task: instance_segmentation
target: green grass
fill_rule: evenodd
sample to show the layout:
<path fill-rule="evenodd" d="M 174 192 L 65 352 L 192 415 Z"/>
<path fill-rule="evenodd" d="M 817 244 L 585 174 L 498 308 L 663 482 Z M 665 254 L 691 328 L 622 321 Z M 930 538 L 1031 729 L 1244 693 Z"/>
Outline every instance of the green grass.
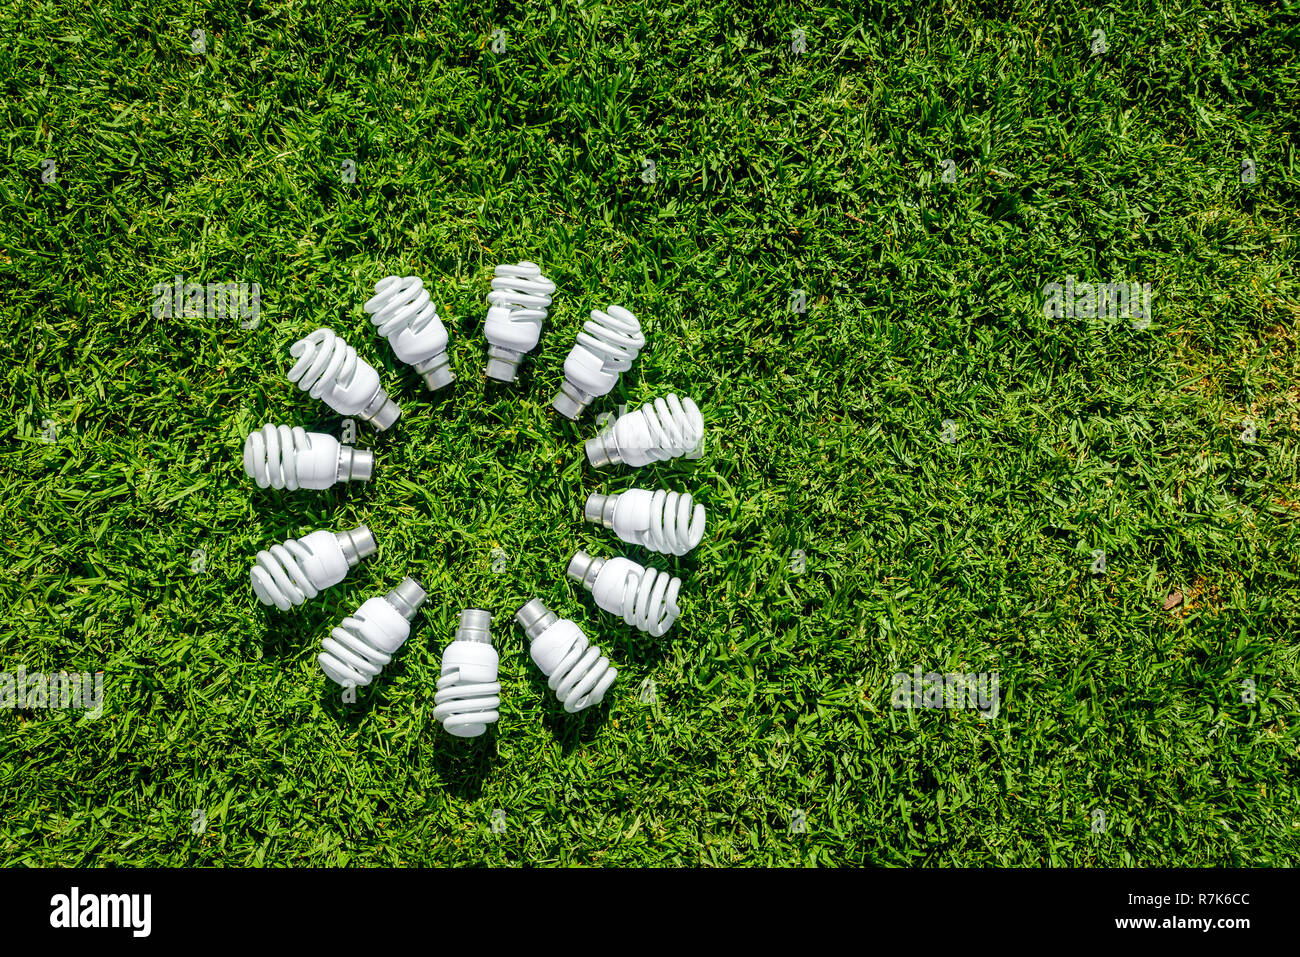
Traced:
<path fill-rule="evenodd" d="M 1192 2 L 725 5 L 576 2 L 445 6 L 436 12 L 398 3 L 132 5 L 6 2 L 0 183 L 0 449 L 0 669 L 104 671 L 106 707 L 98 721 L 61 711 L 0 711 L 0 862 L 23 865 L 585 864 L 590 865 L 1288 865 L 1300 862 L 1300 664 L 1297 213 L 1300 18 L 1294 5 Z M 268 420 L 338 432 L 340 418 L 287 383 L 288 345 L 326 323 L 376 365 L 405 414 L 388 436 L 360 428 L 377 461 L 375 481 L 318 493 L 259 493 L 239 466 L 243 436 Z M 635 485 L 692 490 L 710 511 L 706 543 L 666 566 L 685 579 L 680 623 L 658 641 L 631 631 L 562 575 L 573 550 L 648 557 L 580 519 L 586 494 Z M 410 573 L 432 592 L 410 640 L 380 680 L 348 706 L 314 664 L 319 642 L 343 616 Z M 256 550 L 292 535 L 369 523 L 381 553 L 305 608 L 283 615 L 257 604 L 247 577 Z M 697 398 L 709 440 L 701 461 L 593 471 L 581 455 L 598 415 L 672 391 Z M 431 718 L 441 651 L 468 606 L 492 610 L 505 700 L 499 725 L 477 742 L 453 741 Z M 580 623 L 621 670 L 606 706 L 565 716 L 529 659 L 511 613 L 533 595 Z M 424 276 L 449 329 L 455 386 L 433 398 L 372 331 L 360 307 L 376 279 L 394 272 Z M 536 260 L 560 286 L 540 347 L 516 387 L 485 387 L 484 295 L 494 265 Z M 649 346 L 616 390 L 574 426 L 549 410 L 564 357 L 587 310 L 628 305 L 646 324 Z M 1070 276 L 1152 283 L 1153 323 L 1044 317 L 1042 285 Z M 151 317 L 152 286 L 179 274 L 194 282 L 260 282 L 263 321 Z M 1000 713 L 892 709 L 891 674 L 998 672 Z M 191 52 L 192 28 L 206 29 L 207 53 Z"/>

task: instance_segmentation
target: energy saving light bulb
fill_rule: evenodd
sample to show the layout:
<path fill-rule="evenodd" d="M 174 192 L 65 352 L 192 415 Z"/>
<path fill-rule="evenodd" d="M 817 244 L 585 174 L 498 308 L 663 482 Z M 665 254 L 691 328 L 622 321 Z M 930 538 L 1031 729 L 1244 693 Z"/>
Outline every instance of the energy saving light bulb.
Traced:
<path fill-rule="evenodd" d="M 370 684 L 409 636 L 411 621 L 428 594 L 416 578 L 408 577 L 386 595 L 370 598 L 351 616 L 345 618 L 322 643 L 322 650 L 317 659 L 320 666 L 327 676 L 339 685 L 357 687 Z"/>
<path fill-rule="evenodd" d="M 321 328 L 293 344 L 289 353 L 298 360 L 288 373 L 289 380 L 342 415 L 358 416 L 371 422 L 381 431 L 390 427 L 400 415 L 400 410 L 381 386 L 378 374 L 374 368 L 359 358 L 355 350 L 328 328 Z"/>
<path fill-rule="evenodd" d="M 254 591 L 263 604 L 274 605 L 282 611 L 301 604 L 317 595 L 319 591 L 341 582 L 353 565 L 377 551 L 377 544 L 369 528 L 363 525 L 351 530 L 337 533 L 324 530 L 314 531 L 301 538 L 274 545 L 269 549 L 258 552 L 250 576 Z"/>
<path fill-rule="evenodd" d="M 667 632 L 680 614 L 676 600 L 682 581 L 652 567 L 644 567 L 624 557 L 610 559 L 594 558 L 580 549 L 572 558 L 567 568 L 567 575 L 590 590 L 598 606 L 606 611 L 623 617 L 626 623 L 657 638 Z"/>
<path fill-rule="evenodd" d="M 496 268 L 487 300 L 489 304 L 484 331 L 489 344 L 486 377 L 505 382 L 515 381 L 521 357 L 537 346 L 544 320 L 556 288 L 535 263 L 523 261 L 516 265 L 500 265 Z"/>
<path fill-rule="evenodd" d="M 488 724 L 498 721 L 500 685 L 497 680 L 499 656 L 491 643 L 490 628 L 491 614 L 481 609 L 465 609 L 461 614 L 455 638 L 443 653 L 441 676 L 437 683 L 434 716 L 449 734 L 462 737 L 475 737 L 483 734 Z"/>
<path fill-rule="evenodd" d="M 246 473 L 261 488 L 323 490 L 339 481 L 368 481 L 373 473 L 373 453 L 344 445 L 328 434 L 306 432 L 302 427 L 268 424 L 248 435 L 244 446 L 243 461 Z"/>
<path fill-rule="evenodd" d="M 701 542 L 705 528 L 705 507 L 694 503 L 690 494 L 633 488 L 615 495 L 593 494 L 585 502 L 584 515 L 586 520 L 615 531 L 616 535 L 625 542 L 641 546 L 655 552 L 683 556 Z"/>
<path fill-rule="evenodd" d="M 447 354 L 448 334 L 421 279 L 415 276 L 389 276 L 376 283 L 374 296 L 363 305 L 380 335 L 387 337 L 397 357 L 421 374 L 428 389 L 437 390 L 454 381 Z"/>
<path fill-rule="evenodd" d="M 525 631 L 530 643 L 530 656 L 548 678 L 548 686 L 554 691 L 566 712 L 573 713 L 600 702 L 617 677 L 617 671 L 588 639 L 576 623 L 567 619 L 560 619 L 538 599 L 533 599 L 518 610 L 514 618 Z"/>
<path fill-rule="evenodd" d="M 622 463 L 636 467 L 680 457 L 699 458 L 702 453 L 704 427 L 702 414 L 692 398 L 681 399 L 673 393 L 621 415 L 597 436 L 586 443 L 586 455 L 593 468 Z"/>
<path fill-rule="evenodd" d="M 630 311 L 620 306 L 611 305 L 606 312 L 592 310 L 564 364 L 565 378 L 560 391 L 551 402 L 556 411 L 571 419 L 576 419 L 595 398 L 608 394 L 614 387 L 621 373 L 629 368 L 645 344 L 645 339 L 638 321 Z"/>

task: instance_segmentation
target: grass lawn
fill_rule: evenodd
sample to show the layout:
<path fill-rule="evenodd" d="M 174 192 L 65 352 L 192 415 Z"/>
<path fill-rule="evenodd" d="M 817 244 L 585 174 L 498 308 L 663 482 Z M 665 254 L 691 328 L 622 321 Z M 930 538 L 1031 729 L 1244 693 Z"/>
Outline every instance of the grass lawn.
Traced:
<path fill-rule="evenodd" d="M 144 4 L 4 1 L 0 191 L 0 543 L 0 672 L 103 671 L 103 715 L 41 708 L 0 711 L 0 862 L 20 865 L 1293 865 L 1300 862 L 1300 389 L 1297 180 L 1300 6 L 1236 2 L 718 4 L 389 2 Z M 290 343 L 327 324 L 376 366 L 404 415 L 388 434 L 360 424 L 358 445 L 375 448 L 375 480 L 316 492 L 258 491 L 240 466 L 244 435 L 269 421 L 339 434 L 343 419 L 287 382 Z M 350 705 L 314 661 L 331 626 L 411 573 L 431 594 L 395 662 Z M 256 550 L 310 530 L 371 526 L 381 551 L 304 608 L 282 614 L 257 603 L 247 577 Z M 588 467 L 581 448 L 600 415 L 672 392 L 695 397 L 706 415 L 705 457 L 639 469 Z M 504 687 L 501 721 L 480 740 L 453 740 L 431 718 L 441 654 L 464 607 L 490 609 Z M 621 672 L 603 706 L 566 716 L 531 661 L 512 613 L 532 596 L 580 624 Z M 560 287 L 540 344 L 516 386 L 485 385 L 484 296 L 496 264 L 535 260 Z M 580 518 L 587 494 L 636 486 L 690 490 L 709 509 L 706 542 L 681 560 L 646 554 Z M 432 395 L 374 331 L 361 307 L 380 277 L 422 275 L 451 334 L 452 387 Z M 581 320 L 613 302 L 638 314 L 649 344 L 617 389 L 573 424 L 549 408 Z M 681 621 L 661 640 L 630 630 L 563 574 L 575 549 L 651 562 L 684 578 Z M 259 283 L 260 319 L 151 315 L 154 286 L 179 276 L 194 283 Z M 1047 314 L 1045 287 L 1071 281 L 1151 284 L 1151 320 Z M 894 708 L 895 674 L 994 674 L 998 710 Z"/>

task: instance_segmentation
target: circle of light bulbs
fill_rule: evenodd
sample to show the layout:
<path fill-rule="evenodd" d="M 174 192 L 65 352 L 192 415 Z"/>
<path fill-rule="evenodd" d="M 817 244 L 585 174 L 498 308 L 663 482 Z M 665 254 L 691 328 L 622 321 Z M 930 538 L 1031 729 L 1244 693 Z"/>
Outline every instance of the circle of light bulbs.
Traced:
<path fill-rule="evenodd" d="M 344 531 L 318 530 L 259 551 L 249 574 L 258 600 L 287 612 L 343 580 L 354 565 L 379 549 L 371 530 L 362 526 Z M 370 481 L 374 453 L 342 444 L 332 436 L 282 424 L 267 424 L 246 436 L 243 458 L 245 472 L 260 488 L 321 490 L 341 481 Z M 372 597 L 339 623 L 323 641 L 317 662 L 327 677 L 345 688 L 370 685 L 402 646 L 427 591 L 410 576 L 385 595 Z M 453 641 L 444 650 L 433 715 L 454 737 L 477 737 L 500 716 L 499 654 L 492 644 L 490 611 L 464 609 Z M 363 418 L 381 432 L 391 427 L 402 412 L 383 387 L 377 370 L 331 329 L 321 328 L 292 344 L 289 380 L 343 416 Z M 528 638 L 530 655 L 567 713 L 600 704 L 619 673 L 573 620 L 562 619 L 534 597 L 513 616 Z M 422 278 L 390 276 L 379 281 L 364 308 L 379 335 L 387 339 L 398 359 L 414 368 L 431 392 L 454 382 L 447 351 L 449 337 Z M 635 467 L 680 457 L 697 458 L 702 454 L 703 417 L 694 400 L 670 394 L 621 415 L 584 445 L 591 466 L 624 464 Z M 704 535 L 705 509 L 686 492 L 633 488 L 617 494 L 591 494 L 584 507 L 584 519 L 612 530 L 620 540 L 658 553 L 682 556 L 698 545 Z M 575 421 L 596 398 L 609 394 L 647 341 L 634 314 L 620 305 L 591 311 L 564 363 L 564 382 L 551 403 L 556 411 Z M 515 382 L 522 358 L 536 347 L 556 286 L 534 262 L 497 266 L 489 293 L 484 333 L 489 344 L 487 378 Z M 567 564 L 567 575 L 590 590 L 597 606 L 656 638 L 666 633 L 677 620 L 681 579 L 623 557 L 600 558 L 579 550 Z"/>

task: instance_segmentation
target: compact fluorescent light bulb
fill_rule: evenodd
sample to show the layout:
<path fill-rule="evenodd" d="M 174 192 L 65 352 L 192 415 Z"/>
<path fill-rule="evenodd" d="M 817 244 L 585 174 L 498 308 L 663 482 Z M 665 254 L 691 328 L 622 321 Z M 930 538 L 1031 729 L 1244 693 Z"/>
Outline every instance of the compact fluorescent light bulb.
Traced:
<path fill-rule="evenodd" d="M 680 556 L 687 553 L 701 542 L 705 527 L 705 507 L 694 503 L 690 494 L 633 488 L 614 495 L 592 494 L 587 500 L 584 509 L 585 519 L 613 530 L 624 542 L 639 545 L 652 551 Z"/>
<path fill-rule="evenodd" d="M 491 613 L 478 609 L 462 610 L 455 638 L 443 653 L 441 676 L 436 685 L 434 717 L 450 734 L 462 737 L 475 737 L 483 734 L 488 724 L 496 722 L 499 716 L 500 688 L 498 677 L 499 655 L 492 645 L 490 633 Z"/>
<path fill-rule="evenodd" d="M 408 577 L 386 595 L 370 598 L 351 616 L 344 619 L 322 643 L 322 650 L 317 659 L 320 666 L 328 677 L 339 685 L 356 687 L 370 684 L 410 635 L 410 623 L 428 594 L 416 579 Z"/>
<path fill-rule="evenodd" d="M 489 305 L 484 330 L 489 347 L 486 377 L 510 383 L 516 379 L 518 366 L 523 356 L 536 347 L 556 286 L 541 271 L 535 263 L 524 261 L 516 265 L 498 265 L 487 298 Z"/>
<path fill-rule="evenodd" d="M 524 629 L 530 643 L 530 656 L 548 678 L 548 686 L 554 691 L 566 712 L 574 713 L 600 702 L 617 677 L 617 671 L 588 639 L 576 623 L 567 619 L 560 619 L 538 599 L 533 599 L 519 609 L 515 616 L 516 620 Z"/>
<path fill-rule="evenodd" d="M 551 402 L 557 411 L 571 419 L 576 419 L 596 397 L 608 394 L 614 387 L 621 373 L 629 368 L 646 342 L 637 318 L 628 310 L 620 306 L 610 305 L 607 311 L 592 310 L 590 320 L 586 322 L 564 364 L 565 378 L 560 391 Z"/>
<path fill-rule="evenodd" d="M 624 557 L 609 559 L 595 558 L 580 549 L 572 558 L 567 569 L 567 575 L 590 590 L 598 606 L 608 612 L 622 616 L 627 624 L 656 637 L 667 632 L 680 614 L 676 599 L 682 584 L 681 580 L 651 567 L 644 567 Z"/>
<path fill-rule="evenodd" d="M 363 525 L 349 531 L 334 533 L 324 530 L 315 531 L 301 538 L 284 542 L 258 552 L 250 576 L 255 593 L 263 604 L 274 605 L 283 611 L 315 597 L 322 590 L 343 581 L 352 566 L 377 551 L 377 544 L 369 528 Z"/>
<path fill-rule="evenodd" d="M 387 338 L 398 358 L 421 374 L 428 389 L 437 390 L 454 381 L 455 377 L 450 369 L 447 351 L 448 335 L 428 292 L 420 278 L 415 276 L 389 276 L 376 283 L 374 296 L 363 305 L 379 334 Z"/>
<path fill-rule="evenodd" d="M 597 436 L 586 443 L 586 455 L 591 465 L 595 467 L 621 463 L 636 467 L 680 457 L 699 458 L 702 453 L 704 427 L 702 414 L 692 398 L 681 399 L 674 393 L 621 415 Z"/>
<path fill-rule="evenodd" d="M 368 481 L 373 473 L 373 453 L 344 445 L 328 434 L 306 432 L 302 427 L 268 424 L 248 435 L 244 446 L 243 461 L 246 473 L 260 488 L 324 490 L 339 481 Z"/>
<path fill-rule="evenodd" d="M 346 416 L 359 416 L 371 422 L 381 431 L 390 427 L 400 415 L 400 410 L 382 387 L 376 370 L 357 355 L 356 350 L 327 328 L 321 328 L 293 344 L 289 353 L 298 360 L 288 373 L 288 379 L 313 397 L 323 401 L 337 412 Z"/>

